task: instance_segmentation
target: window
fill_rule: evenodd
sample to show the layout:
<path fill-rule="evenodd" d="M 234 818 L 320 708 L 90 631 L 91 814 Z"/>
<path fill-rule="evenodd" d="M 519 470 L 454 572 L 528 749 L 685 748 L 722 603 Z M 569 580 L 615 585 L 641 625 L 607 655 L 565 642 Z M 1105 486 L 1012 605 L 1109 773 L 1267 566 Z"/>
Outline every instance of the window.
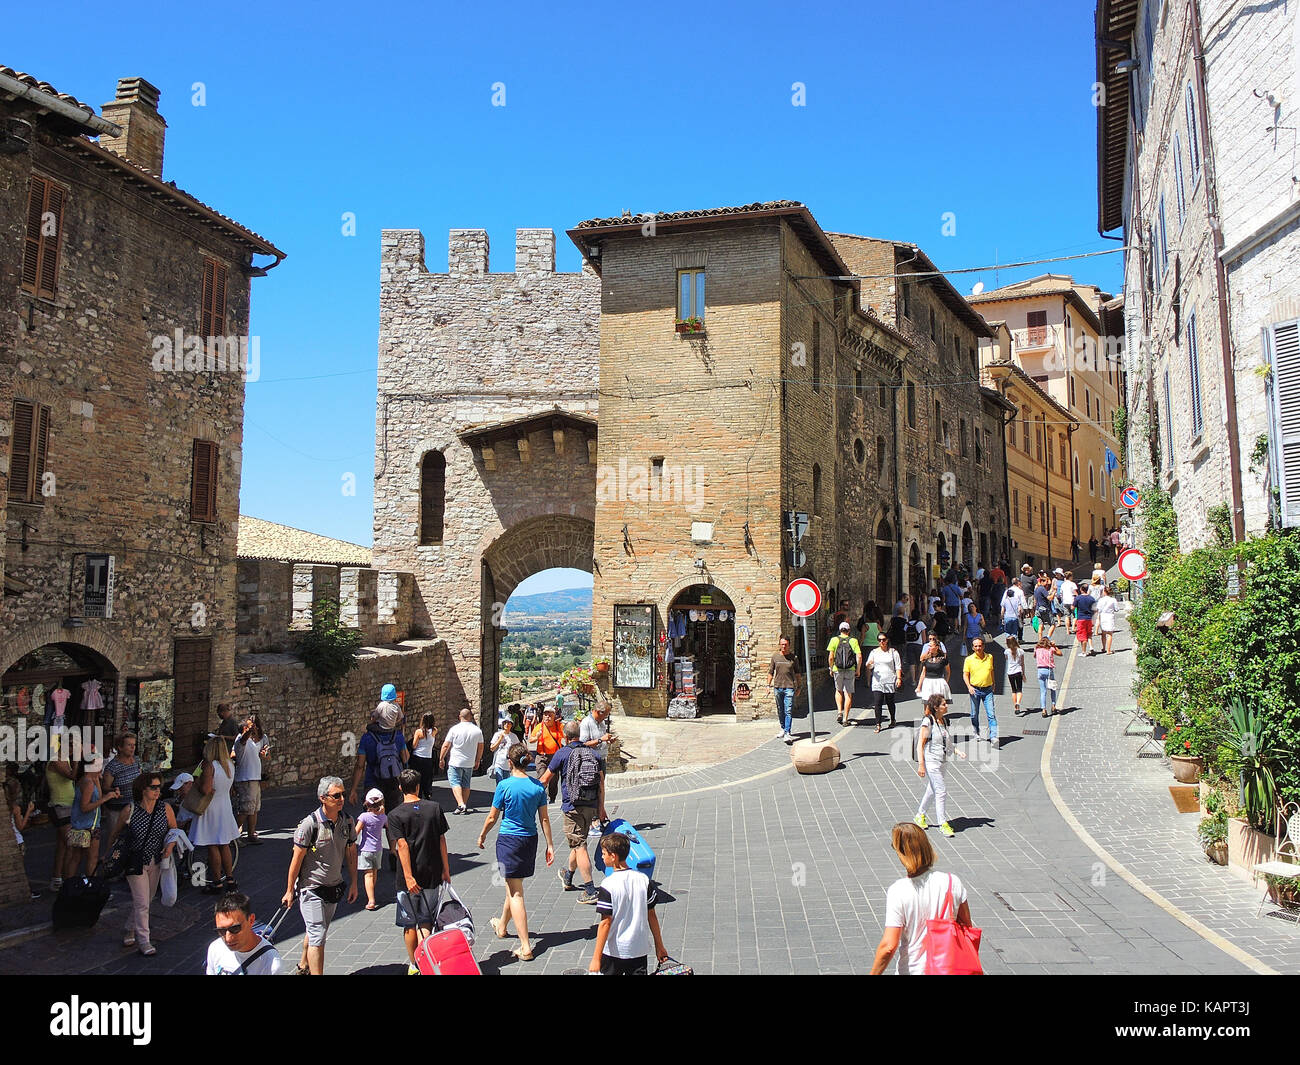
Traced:
<path fill-rule="evenodd" d="M 16 400 L 13 409 L 14 416 L 8 494 L 9 501 L 43 505 L 44 496 L 41 490 L 47 457 L 50 408 L 27 401 Z"/>
<path fill-rule="evenodd" d="M 820 324 L 818 319 L 814 317 L 812 327 L 812 343 L 811 359 L 812 377 L 811 384 L 813 392 L 819 392 L 821 383 L 820 346 Z"/>
<path fill-rule="evenodd" d="M 952 443 L 949 423 L 945 421 L 942 424 L 942 439 L 945 452 L 952 452 Z"/>
<path fill-rule="evenodd" d="M 1166 216 L 1164 196 L 1162 192 L 1159 200 L 1158 215 L 1159 260 L 1157 271 L 1161 282 L 1168 267 L 1168 250 Z"/>
<path fill-rule="evenodd" d="M 1199 176 L 1200 162 L 1200 150 L 1195 95 L 1192 83 L 1188 81 L 1185 92 L 1185 104 L 1189 159 L 1191 166 L 1193 186 L 1197 181 Z"/>
<path fill-rule="evenodd" d="M 192 445 L 191 522 L 213 523 L 217 521 L 217 492 L 219 447 L 214 441 L 195 440 Z"/>
<path fill-rule="evenodd" d="M 1092 461 L 1089 461 L 1089 490 L 1090 494 L 1095 496 L 1095 476 L 1094 465 Z"/>
<path fill-rule="evenodd" d="M 1022 419 L 1021 428 L 1022 448 L 1027 454 L 1030 448 L 1029 425 L 1029 412 L 1027 406 L 1022 408 Z"/>
<path fill-rule="evenodd" d="M 881 435 L 876 436 L 876 444 L 878 464 L 878 475 L 882 475 L 884 470 L 886 455 L 886 445 L 885 438 Z"/>
<path fill-rule="evenodd" d="M 1089 389 L 1085 386 L 1085 403 L 1084 405 L 1085 417 L 1090 418 L 1092 415 L 1092 409 L 1091 394 Z"/>
<path fill-rule="evenodd" d="M 865 456 L 865 447 L 861 439 L 855 439 L 853 447 L 855 460 L 860 464 L 863 463 Z"/>
<path fill-rule="evenodd" d="M 919 498 L 918 479 L 915 474 L 909 474 L 907 478 L 907 497 L 908 505 L 912 507 L 917 507 Z"/>
<path fill-rule="evenodd" d="M 937 316 L 933 306 L 929 310 L 929 324 L 930 338 L 937 341 L 938 332 L 937 325 Z"/>
<path fill-rule="evenodd" d="M 684 320 L 692 317 L 705 318 L 705 270 L 680 270 L 678 274 L 678 302 L 677 319 Z"/>
<path fill-rule="evenodd" d="M 941 431 L 942 424 L 941 407 L 940 402 L 937 398 L 934 402 L 934 419 L 932 429 L 938 435 Z M 945 441 L 945 449 L 947 448 L 946 437 L 946 430 L 942 437 Z"/>
<path fill-rule="evenodd" d="M 205 259 L 203 266 L 202 304 L 200 322 L 200 335 L 204 338 L 225 335 L 227 267 L 211 259 Z"/>
<path fill-rule="evenodd" d="M 984 430 L 981 428 L 975 428 L 973 432 L 975 459 L 976 464 L 982 466 L 984 453 L 983 440 Z"/>
<path fill-rule="evenodd" d="M 1047 529 L 1046 514 L 1046 503 L 1040 502 L 1039 514 L 1040 516 L 1040 532 L 1045 534 Z"/>
<path fill-rule="evenodd" d="M 881 409 L 887 409 L 889 405 L 889 391 L 886 385 L 882 383 L 878 389 L 878 404 Z"/>
<path fill-rule="evenodd" d="M 1080 485 L 1080 466 L 1078 456 L 1075 454 L 1073 461 L 1073 481 L 1076 487 Z"/>
<path fill-rule="evenodd" d="M 1300 403 L 1300 332 L 1295 321 L 1271 325 L 1265 333 L 1267 363 L 1273 370 L 1266 382 L 1270 387 L 1268 422 L 1272 444 L 1269 471 L 1271 484 L 1279 490 L 1280 523 L 1283 528 L 1292 528 L 1300 523 Z"/>
<path fill-rule="evenodd" d="M 959 424 L 959 442 L 960 454 L 963 458 L 968 456 L 967 425 L 965 418 L 961 418 Z"/>
<path fill-rule="evenodd" d="M 1040 462 L 1043 460 L 1043 429 L 1040 427 L 1035 427 L 1036 460 Z"/>
<path fill-rule="evenodd" d="M 1060 435 L 1059 440 L 1060 471 L 1063 476 L 1068 474 L 1067 464 L 1068 460 L 1067 453 L 1067 440 L 1065 435 Z"/>
<path fill-rule="evenodd" d="M 1029 311 L 1027 315 L 1027 343 L 1031 346 L 1038 346 L 1044 344 L 1046 340 L 1047 311 Z"/>
<path fill-rule="evenodd" d="M 1203 419 L 1201 389 L 1199 374 L 1199 360 L 1195 309 L 1188 313 L 1187 324 L 1187 351 L 1189 363 L 1189 382 L 1191 402 L 1191 421 L 1193 437 L 1200 436 L 1203 430 Z"/>
<path fill-rule="evenodd" d="M 915 384 L 909 380 L 906 385 L 906 405 L 907 423 L 909 428 L 916 429 L 916 399 Z"/>
<path fill-rule="evenodd" d="M 425 454 L 421 462 L 420 533 L 419 543 L 423 546 L 441 544 L 444 538 L 445 496 L 445 457 L 441 452 L 432 451 Z"/>
<path fill-rule="evenodd" d="M 1175 131 L 1173 141 L 1173 151 L 1175 194 L 1178 220 L 1181 227 L 1185 221 L 1186 207 L 1184 189 L 1182 157 L 1179 135 Z"/>
<path fill-rule="evenodd" d="M 904 317 L 911 319 L 910 284 L 906 283 L 900 285 L 902 297 L 902 313 Z"/>
<path fill-rule="evenodd" d="M 1027 494 L 1026 505 L 1026 512 L 1025 525 L 1031 532 L 1034 526 L 1034 517 L 1035 513 L 1032 496 Z"/>
<path fill-rule="evenodd" d="M 1007 423 L 1007 445 L 1013 447 L 1015 446 L 1016 430 L 1016 424 L 1014 418 Z"/>
<path fill-rule="evenodd" d="M 1052 505 L 1052 535 L 1055 537 L 1059 537 L 1058 513 L 1058 509 L 1056 505 Z"/>
<path fill-rule="evenodd" d="M 1073 409 L 1076 405 L 1076 397 L 1075 380 L 1072 375 L 1069 379 L 1068 392 L 1069 390 L 1069 406 Z"/>
<path fill-rule="evenodd" d="M 1167 369 L 1163 375 L 1163 383 L 1167 452 L 1168 450 L 1168 469 L 1172 470 L 1175 464 L 1174 457 L 1174 442 L 1172 429 L 1170 376 Z"/>
<path fill-rule="evenodd" d="M 812 470 L 812 477 L 813 499 L 812 507 L 813 515 L 816 516 L 820 514 L 822 509 L 822 473 L 820 465 L 814 464 Z"/>
<path fill-rule="evenodd" d="M 1020 522 L 1019 496 L 1018 489 L 1013 489 L 1012 495 L 1013 499 L 1013 523 L 1018 525 Z"/>
<path fill-rule="evenodd" d="M 855 375 L 855 397 L 861 402 L 864 393 L 863 386 L 863 374 L 861 368 L 857 368 Z"/>
<path fill-rule="evenodd" d="M 1047 458 L 1045 463 L 1049 470 L 1054 464 L 1054 459 L 1053 440 L 1049 432 L 1046 439 Z"/>
<path fill-rule="evenodd" d="M 62 213 L 65 193 L 63 187 L 46 178 L 32 175 L 29 191 L 21 282 L 22 289 L 39 297 L 53 299 L 57 294 L 60 237 L 62 230 Z"/>
<path fill-rule="evenodd" d="M 665 457 L 651 457 L 651 498 L 656 499 L 663 499 L 662 490 L 664 466 Z"/>

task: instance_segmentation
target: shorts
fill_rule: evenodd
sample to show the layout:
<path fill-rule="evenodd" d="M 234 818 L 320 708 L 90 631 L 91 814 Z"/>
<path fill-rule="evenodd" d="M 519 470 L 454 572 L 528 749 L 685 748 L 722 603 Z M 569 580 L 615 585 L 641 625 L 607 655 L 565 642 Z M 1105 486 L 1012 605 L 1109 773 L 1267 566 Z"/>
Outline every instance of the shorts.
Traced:
<path fill-rule="evenodd" d="M 1080 642 L 1085 643 L 1090 640 L 1092 633 L 1092 627 L 1093 623 L 1092 619 L 1078 618 L 1076 625 L 1076 634 Z"/>
<path fill-rule="evenodd" d="M 453 766 L 448 768 L 448 779 L 450 786 L 470 789 L 473 770 L 473 767 L 457 767 Z"/>
<path fill-rule="evenodd" d="M 57 827 L 62 827 L 70 824 L 71 807 L 67 805 L 51 805 L 48 809 L 54 825 Z"/>
<path fill-rule="evenodd" d="M 563 820 L 566 839 L 569 846 L 574 849 L 585 849 L 589 832 L 597 813 L 596 809 L 592 807 L 576 806 L 573 811 L 563 811 Z"/>
<path fill-rule="evenodd" d="M 417 896 L 411 898 L 411 909 L 404 905 L 396 905 L 395 922 L 396 927 L 407 929 L 422 927 L 431 928 L 438 904 L 439 888 L 422 888 Z"/>
<path fill-rule="evenodd" d="M 905 662 L 909 665 L 919 665 L 921 654 L 923 649 L 921 645 L 910 643 L 905 646 Z"/>
<path fill-rule="evenodd" d="M 378 871 L 381 867 L 382 850 L 376 850 L 374 851 L 362 851 L 358 853 L 358 871 L 374 870 Z"/>
<path fill-rule="evenodd" d="M 524 879 L 534 876 L 539 839 L 537 835 L 522 836 L 498 834 L 496 845 L 496 856 L 499 874 L 506 879 Z"/>
<path fill-rule="evenodd" d="M 89 848 L 92 842 L 100 839 L 100 828 L 92 829 L 71 829 L 68 834 L 67 841 L 67 846 L 74 849 Z"/>
<path fill-rule="evenodd" d="M 1023 673 L 1008 673 L 1007 677 L 1012 693 L 1021 693 L 1023 688 Z"/>
<path fill-rule="evenodd" d="M 310 947 L 325 947 L 328 928 L 337 907 L 337 903 L 325 903 L 309 889 L 303 889 L 299 894 L 299 906 L 306 930 L 307 940 Z"/>
<path fill-rule="evenodd" d="M 856 685 L 856 672 L 853 668 L 846 670 L 837 670 L 834 674 L 834 685 L 835 691 L 846 693 L 850 695 L 854 693 Z"/>
<path fill-rule="evenodd" d="M 601 975 L 647 975 L 649 971 L 649 956 L 628 959 L 620 958 L 602 953 L 600 969 Z"/>
<path fill-rule="evenodd" d="M 1041 624 L 1050 626 L 1053 622 L 1053 612 L 1051 608 L 1048 608 L 1037 611 L 1037 616 Z"/>
<path fill-rule="evenodd" d="M 261 804 L 261 781 L 234 781 L 234 791 L 233 812 L 237 815 L 246 815 L 260 812 Z"/>

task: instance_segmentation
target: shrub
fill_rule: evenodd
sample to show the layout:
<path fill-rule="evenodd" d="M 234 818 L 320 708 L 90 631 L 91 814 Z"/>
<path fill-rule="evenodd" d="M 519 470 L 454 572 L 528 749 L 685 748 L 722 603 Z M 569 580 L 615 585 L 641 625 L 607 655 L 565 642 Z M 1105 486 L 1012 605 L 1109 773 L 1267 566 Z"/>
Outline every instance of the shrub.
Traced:
<path fill-rule="evenodd" d="M 342 679 L 359 665 L 355 656 L 362 641 L 362 632 L 343 627 L 339 620 L 339 602 L 335 599 L 326 598 L 317 602 L 313 608 L 313 627 L 300 640 L 298 653 L 313 674 L 323 695 L 337 695 L 340 691 Z"/>

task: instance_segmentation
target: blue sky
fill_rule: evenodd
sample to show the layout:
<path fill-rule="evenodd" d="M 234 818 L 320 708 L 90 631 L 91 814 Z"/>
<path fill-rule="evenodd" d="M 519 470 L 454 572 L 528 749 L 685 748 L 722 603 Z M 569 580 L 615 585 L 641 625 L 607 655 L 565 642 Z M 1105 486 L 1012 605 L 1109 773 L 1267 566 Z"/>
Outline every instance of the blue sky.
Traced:
<path fill-rule="evenodd" d="M 1114 247 L 1096 235 L 1093 3 L 918 3 L 690 5 L 679 9 L 560 4 L 386 4 L 367 9 L 327 1 L 223 7 L 220 18 L 192 5 L 113 10 L 76 2 L 60 6 L 59 24 L 78 31 L 50 33 L 49 13 L 26 4 L 6 14 L 8 46 L 0 59 L 98 107 L 112 98 L 117 77 L 140 74 L 159 86 L 168 127 L 164 177 L 267 237 L 289 254 L 283 265 L 253 284 L 252 332 L 261 338 L 261 380 L 248 385 L 241 512 L 368 545 L 371 540 L 379 238 L 381 228 L 424 229 L 430 270 L 446 270 L 446 230 L 470 226 L 489 230 L 493 270 L 512 270 L 515 227 L 569 228 L 584 218 L 628 211 L 670 211 L 784 198 L 806 202 L 824 228 L 915 241 L 945 270 Z M 1120 255 L 953 279 L 960 292 L 1053 270 L 1117 291 L 1122 280 Z M 560 236 L 557 268 L 577 270 L 577 249 Z M 342 235 L 344 212 L 356 213 L 356 236 Z M 946 211 L 956 214 L 956 235 L 940 235 Z M 806 106 L 792 106 L 793 83 L 804 83 Z M 505 107 L 492 106 L 494 83 L 505 85 Z M 204 106 L 192 105 L 197 81 L 203 84 Z M 355 495 L 344 494 L 347 474 L 355 475 Z"/>

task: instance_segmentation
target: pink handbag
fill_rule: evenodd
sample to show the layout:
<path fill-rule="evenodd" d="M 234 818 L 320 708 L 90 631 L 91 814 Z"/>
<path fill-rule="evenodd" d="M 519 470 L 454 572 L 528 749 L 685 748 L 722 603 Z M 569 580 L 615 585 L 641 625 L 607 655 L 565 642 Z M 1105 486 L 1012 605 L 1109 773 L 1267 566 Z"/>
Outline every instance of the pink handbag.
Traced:
<path fill-rule="evenodd" d="M 944 906 L 938 918 L 927 918 L 926 955 L 926 975 L 984 975 L 978 952 L 983 932 L 976 927 L 959 924 L 955 919 L 952 890 L 952 877 L 949 873 L 949 884 Z"/>

